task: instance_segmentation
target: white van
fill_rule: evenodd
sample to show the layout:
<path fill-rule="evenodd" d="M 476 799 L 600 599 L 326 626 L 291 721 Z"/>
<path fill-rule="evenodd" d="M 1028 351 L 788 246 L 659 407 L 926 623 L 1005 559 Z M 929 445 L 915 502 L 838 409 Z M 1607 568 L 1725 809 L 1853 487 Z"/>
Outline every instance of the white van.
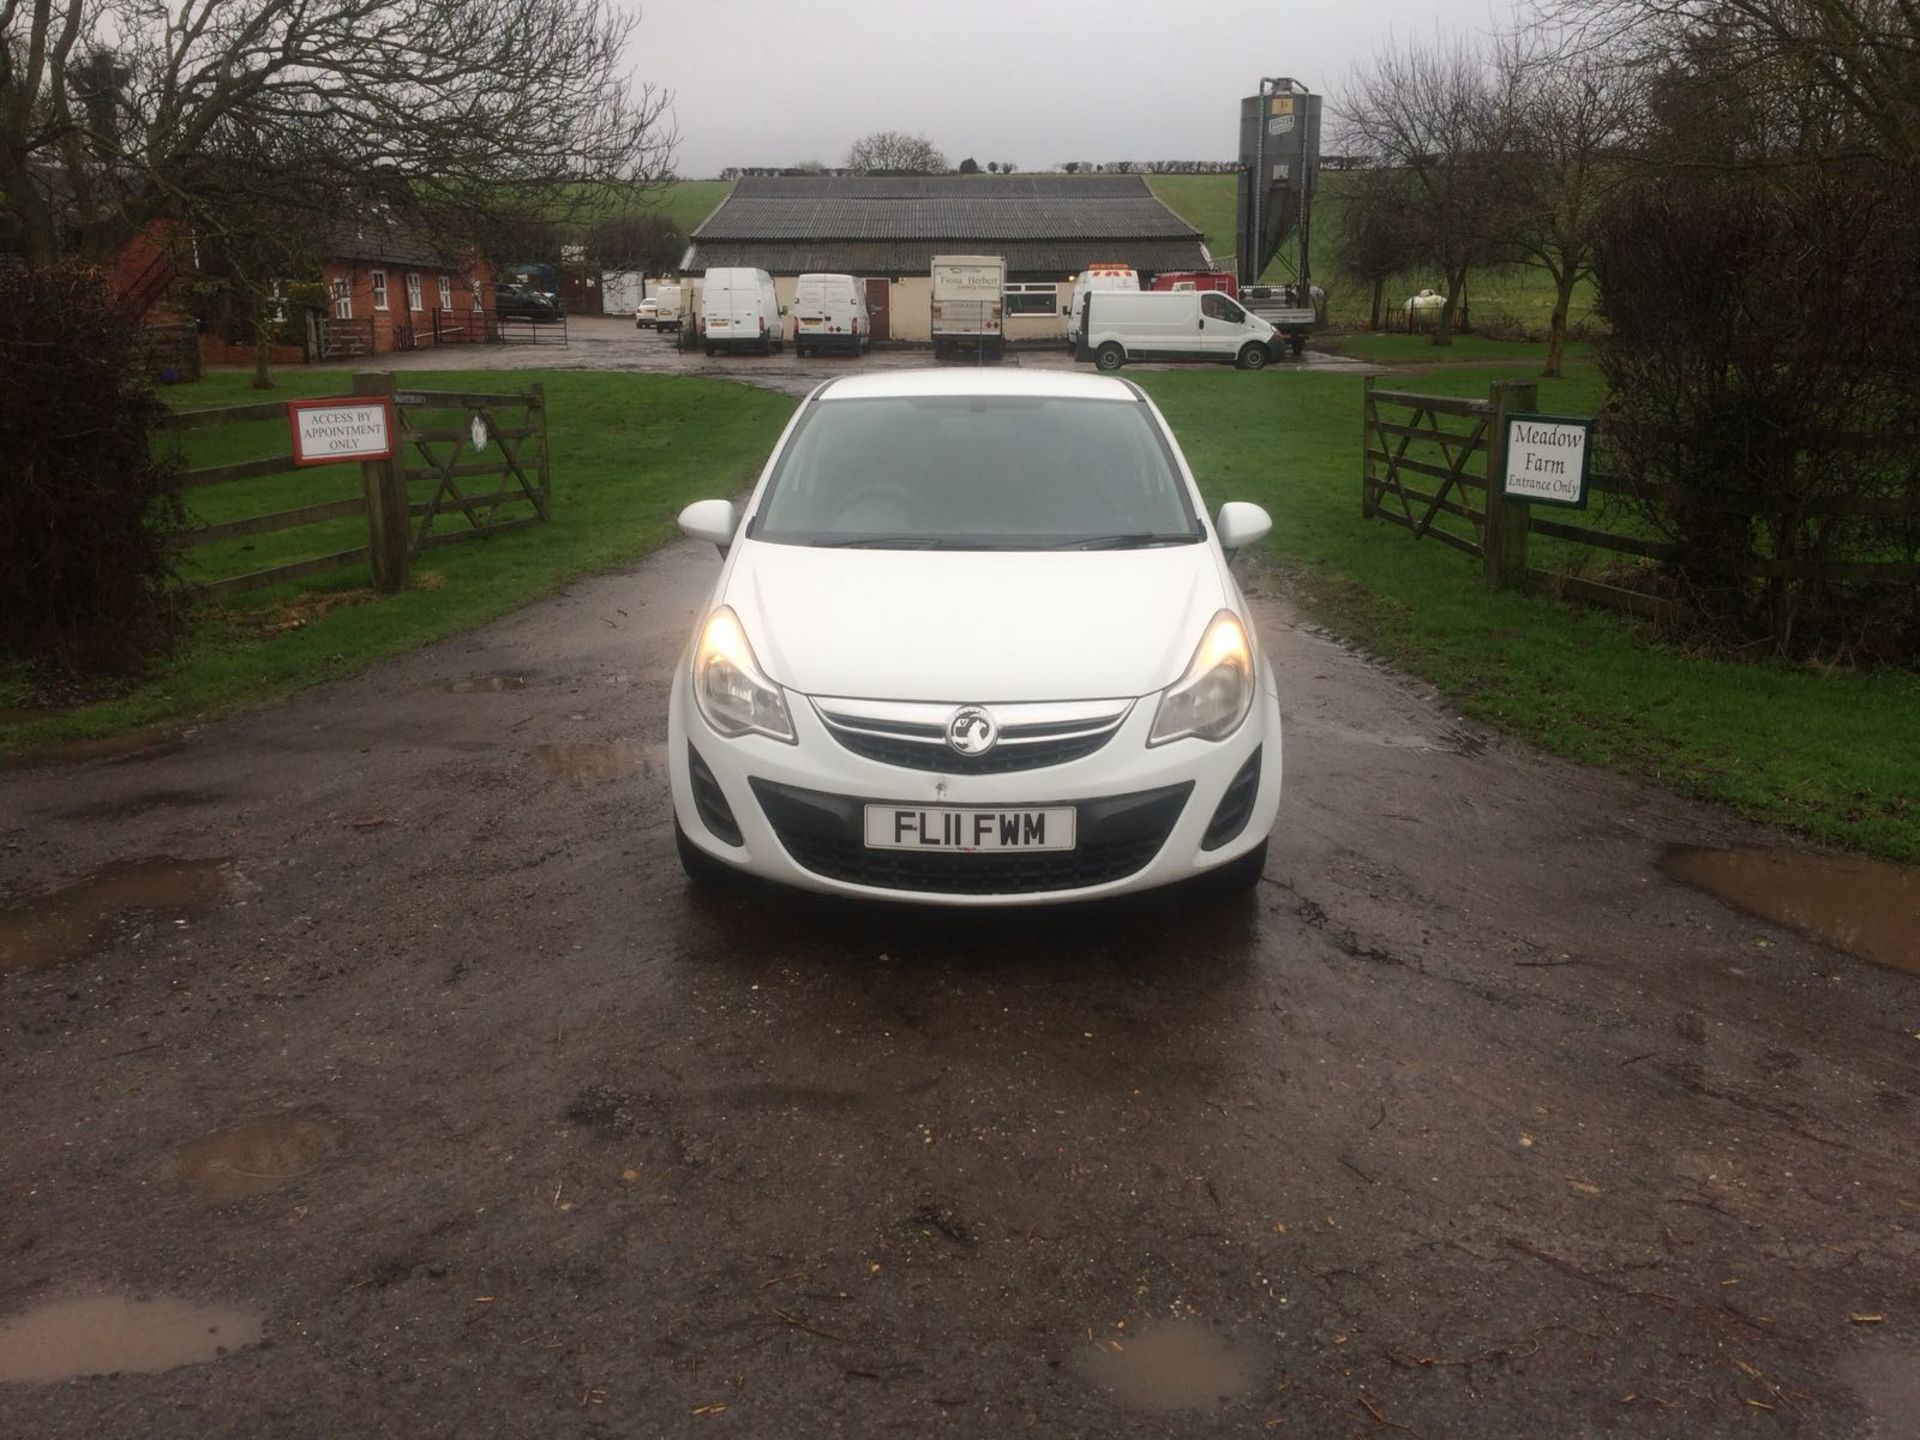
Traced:
<path fill-rule="evenodd" d="M 791 310 L 795 319 L 794 348 L 798 357 L 830 350 L 842 350 L 856 355 L 871 347 L 871 336 L 863 282 L 848 274 L 806 273 L 797 277 Z"/>
<path fill-rule="evenodd" d="M 1137 272 L 1130 266 L 1115 263 L 1098 262 L 1086 266 L 1076 278 L 1071 298 L 1067 330 L 1067 348 L 1071 353 L 1075 350 L 1088 294 L 1096 292 L 1139 292 L 1141 288 Z"/>
<path fill-rule="evenodd" d="M 720 349 L 753 349 L 767 355 L 783 349 L 783 309 L 778 304 L 773 280 L 766 270 L 738 267 L 708 269 L 704 278 L 700 316 L 701 339 L 707 355 L 712 356 Z"/>
<path fill-rule="evenodd" d="M 1277 356 L 1282 343 L 1274 326 L 1218 291 L 1173 291 L 1130 293 L 1090 293 L 1077 339 L 1076 359 L 1091 359 L 1100 370 L 1115 371 L 1130 360 L 1213 360 L 1255 371 Z"/>

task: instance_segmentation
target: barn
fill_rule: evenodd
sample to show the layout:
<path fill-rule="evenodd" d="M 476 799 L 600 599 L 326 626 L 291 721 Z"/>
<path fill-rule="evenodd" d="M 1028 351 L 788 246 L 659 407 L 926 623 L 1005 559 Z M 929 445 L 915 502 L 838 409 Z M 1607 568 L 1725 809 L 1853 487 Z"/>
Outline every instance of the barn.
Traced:
<path fill-rule="evenodd" d="M 1147 277 L 1158 271 L 1209 269 L 1214 264 L 1198 230 L 1163 204 L 1139 175 L 767 176 L 743 177 L 693 233 L 681 269 L 689 277 L 720 267 L 755 267 L 773 274 L 782 304 L 790 303 L 797 275 L 810 272 L 845 273 L 865 279 L 876 340 L 927 341 L 931 339 L 931 260 L 938 254 L 998 254 L 1007 262 L 1006 331 L 1009 341 L 1058 339 L 1064 335 L 1063 309 L 1079 271 L 1093 262 L 1126 263 Z"/>

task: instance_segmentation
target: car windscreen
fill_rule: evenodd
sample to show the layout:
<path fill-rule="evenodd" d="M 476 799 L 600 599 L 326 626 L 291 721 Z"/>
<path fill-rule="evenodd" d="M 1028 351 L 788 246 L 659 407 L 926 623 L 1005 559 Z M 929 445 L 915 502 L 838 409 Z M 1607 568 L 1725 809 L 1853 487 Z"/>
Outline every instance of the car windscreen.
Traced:
<path fill-rule="evenodd" d="M 824 400 L 813 405 L 785 448 L 748 533 L 755 540 L 804 545 L 962 549 L 1115 548 L 1197 542 L 1203 535 L 1170 449 L 1144 403 L 1025 395 Z"/>

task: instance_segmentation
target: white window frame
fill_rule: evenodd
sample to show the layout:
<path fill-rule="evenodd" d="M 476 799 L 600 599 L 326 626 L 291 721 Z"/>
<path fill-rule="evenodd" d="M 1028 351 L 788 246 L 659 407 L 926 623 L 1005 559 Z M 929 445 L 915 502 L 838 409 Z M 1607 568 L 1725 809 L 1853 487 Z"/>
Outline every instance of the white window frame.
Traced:
<path fill-rule="evenodd" d="M 452 286 L 451 277 L 443 273 L 437 277 L 438 296 L 441 310 L 449 312 L 452 308 Z"/>
<path fill-rule="evenodd" d="M 1018 308 L 1009 305 L 1005 307 L 1005 314 L 1009 317 L 1017 316 L 1032 317 L 1043 315 L 1056 315 L 1060 314 L 1059 286 L 1053 282 L 1026 282 L 1022 283 L 1009 283 L 1004 286 L 1005 295 L 1028 295 L 1045 294 L 1048 298 L 1048 304 L 1045 310 Z"/>
<path fill-rule="evenodd" d="M 475 277 L 470 279 L 469 285 L 473 311 L 477 313 L 484 311 L 484 301 L 482 281 Z"/>
<path fill-rule="evenodd" d="M 386 270 L 379 268 L 370 270 L 370 280 L 374 310 L 383 312 L 389 310 L 388 276 Z"/>
<path fill-rule="evenodd" d="M 332 294 L 334 318 L 340 320 L 349 320 L 353 319 L 351 285 L 350 278 L 342 276 L 332 283 Z"/>
<path fill-rule="evenodd" d="M 424 311 L 422 282 L 419 272 L 406 272 L 404 282 L 408 314 Z"/>

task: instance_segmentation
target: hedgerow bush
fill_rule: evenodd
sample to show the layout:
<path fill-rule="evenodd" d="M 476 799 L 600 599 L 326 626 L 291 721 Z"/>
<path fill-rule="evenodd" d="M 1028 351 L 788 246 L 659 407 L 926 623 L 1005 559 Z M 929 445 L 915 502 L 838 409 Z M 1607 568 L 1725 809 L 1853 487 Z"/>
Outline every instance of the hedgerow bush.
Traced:
<path fill-rule="evenodd" d="M 0 468 L 0 657 L 48 676 L 97 676 L 128 673 L 173 647 L 184 621 L 186 597 L 165 532 L 184 523 L 177 469 L 151 451 L 148 433 L 164 408 L 151 389 L 141 329 L 117 311 L 102 274 L 76 262 L 36 268 L 0 263 Z"/>

